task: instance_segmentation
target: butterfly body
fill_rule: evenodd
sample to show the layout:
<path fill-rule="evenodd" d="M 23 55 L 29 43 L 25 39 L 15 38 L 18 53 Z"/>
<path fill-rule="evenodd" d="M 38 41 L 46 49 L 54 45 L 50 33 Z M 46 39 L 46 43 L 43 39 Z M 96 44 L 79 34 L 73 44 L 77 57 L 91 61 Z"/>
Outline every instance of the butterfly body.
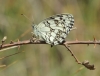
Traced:
<path fill-rule="evenodd" d="M 72 28 L 74 24 L 74 19 L 72 15 L 70 14 L 57 14 L 59 15 L 55 15 L 46 19 L 38 24 L 39 25 L 33 25 L 33 32 L 35 35 L 37 37 L 41 40 L 43 40 L 47 43 L 52 45 L 56 45 L 64 42 L 66 37 L 67 37 L 67 36 L 69 32 Z"/>

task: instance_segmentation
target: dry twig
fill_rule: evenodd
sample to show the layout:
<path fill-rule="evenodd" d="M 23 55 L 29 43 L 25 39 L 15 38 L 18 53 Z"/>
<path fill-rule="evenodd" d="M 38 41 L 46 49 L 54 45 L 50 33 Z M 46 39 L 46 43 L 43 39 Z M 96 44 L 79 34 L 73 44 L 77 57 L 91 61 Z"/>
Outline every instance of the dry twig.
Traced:
<path fill-rule="evenodd" d="M 5 48 L 9 48 L 9 47 L 21 45 L 34 44 L 47 44 L 43 41 L 39 41 L 41 40 L 36 41 L 36 39 L 32 40 L 27 40 L 23 41 L 13 42 L 14 43 L 10 42 L 9 44 L 3 44 L 1 48 L 0 46 L 0 50 Z M 88 44 L 86 45 L 92 44 L 96 44 L 100 45 L 100 41 L 66 41 L 64 44 L 65 45 L 70 45 L 83 44 Z M 62 45 L 63 45 L 63 44 L 59 44 Z"/>
<path fill-rule="evenodd" d="M 80 62 L 76 57 L 69 47 L 67 46 L 70 45 L 82 44 L 86 44 L 89 45 L 90 44 L 94 44 L 95 47 L 96 44 L 100 45 L 100 41 L 95 40 L 93 41 L 80 41 L 76 40 L 78 41 L 67 41 L 59 45 L 64 45 L 68 50 L 74 58 L 78 64 L 84 65 L 87 69 L 94 70 L 94 68 L 95 70 L 94 65 L 90 65 L 88 61 L 86 61 Z M 24 45 L 31 44 L 47 44 L 45 42 L 40 40 L 36 40 L 34 37 L 33 39 L 31 39 L 23 41 L 13 42 L 11 40 L 11 42 L 7 44 L 3 44 L 3 42 L 0 47 L 0 51 L 2 51 L 4 49 L 10 48 L 16 46 Z"/>

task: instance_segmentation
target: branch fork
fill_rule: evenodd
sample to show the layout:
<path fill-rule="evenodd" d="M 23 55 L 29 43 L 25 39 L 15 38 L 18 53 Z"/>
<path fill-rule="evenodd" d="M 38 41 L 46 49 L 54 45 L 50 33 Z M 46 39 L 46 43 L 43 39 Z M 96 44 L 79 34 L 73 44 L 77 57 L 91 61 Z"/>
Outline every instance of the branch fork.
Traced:
<path fill-rule="evenodd" d="M 82 62 L 80 62 L 76 56 L 74 54 L 70 48 L 69 44 L 70 45 L 83 44 L 89 45 L 90 44 L 94 44 L 94 48 L 96 44 L 97 46 L 97 44 L 100 45 L 100 39 L 98 42 L 94 37 L 94 41 L 89 41 L 91 40 L 87 41 L 77 41 L 79 40 L 73 41 L 67 41 L 65 42 L 60 44 L 60 45 L 64 45 L 74 58 L 77 63 L 82 65 L 86 67 L 87 69 L 94 70 L 95 69 L 94 65 L 90 65 L 88 60 L 87 62 L 86 60 Z M 35 39 L 37 38 L 32 38 L 28 40 L 23 41 L 19 41 L 19 40 L 16 42 L 11 41 L 10 43 L 6 44 L 4 44 L 4 43 L 7 38 L 8 37 L 4 37 L 1 42 L 0 51 L 0 52 L 6 50 L 17 47 L 22 45 L 33 44 L 47 44 L 43 41 Z M 15 55 L 15 54 L 14 53 L 14 55 Z M 4 56 L 4 58 L 5 58 L 5 57 Z"/>

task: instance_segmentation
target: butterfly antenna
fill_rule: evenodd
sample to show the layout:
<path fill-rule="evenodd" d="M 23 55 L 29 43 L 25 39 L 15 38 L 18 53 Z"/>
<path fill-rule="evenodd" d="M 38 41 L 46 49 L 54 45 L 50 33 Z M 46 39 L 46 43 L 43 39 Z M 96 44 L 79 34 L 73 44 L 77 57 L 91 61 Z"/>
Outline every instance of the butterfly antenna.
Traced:
<path fill-rule="evenodd" d="M 32 16 L 32 20 L 34 21 L 33 14 Z"/>
<path fill-rule="evenodd" d="M 22 14 L 20 15 L 22 15 L 26 18 L 33 23 L 35 23 L 29 19 L 26 15 Z M 33 17 L 32 15 L 32 19 L 33 21 Z"/>

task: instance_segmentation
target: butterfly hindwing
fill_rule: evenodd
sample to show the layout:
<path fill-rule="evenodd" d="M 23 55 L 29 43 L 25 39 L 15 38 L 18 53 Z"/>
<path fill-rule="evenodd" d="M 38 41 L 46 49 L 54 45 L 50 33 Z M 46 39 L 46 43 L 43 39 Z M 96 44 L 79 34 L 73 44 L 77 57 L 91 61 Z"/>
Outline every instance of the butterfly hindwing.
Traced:
<path fill-rule="evenodd" d="M 34 33 L 40 37 L 40 39 L 44 40 L 45 42 L 52 45 L 56 45 L 62 43 L 65 39 L 67 36 L 69 32 L 72 28 L 74 24 L 74 19 L 72 15 L 70 14 L 57 14 L 59 15 L 55 15 L 46 19 L 41 22 L 36 26 L 33 27 L 35 27 L 34 30 L 35 30 Z"/>

